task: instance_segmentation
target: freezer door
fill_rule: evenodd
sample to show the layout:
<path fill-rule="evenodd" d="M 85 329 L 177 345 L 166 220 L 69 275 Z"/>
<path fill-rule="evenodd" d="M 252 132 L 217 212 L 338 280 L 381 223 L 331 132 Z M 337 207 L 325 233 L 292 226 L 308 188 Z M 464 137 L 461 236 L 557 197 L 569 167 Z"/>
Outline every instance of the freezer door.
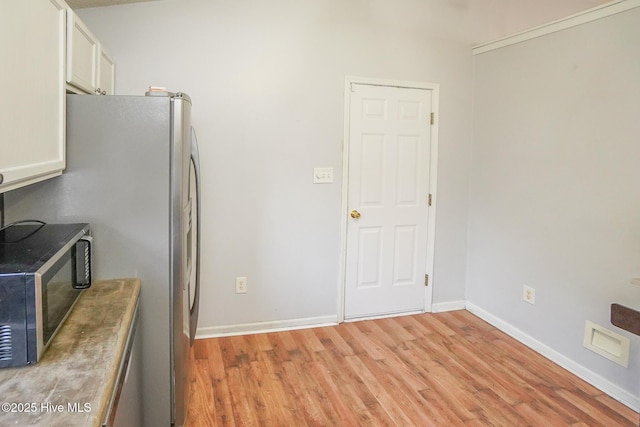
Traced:
<path fill-rule="evenodd" d="M 172 279 L 171 290 L 171 336 L 172 402 L 172 425 L 178 427 L 184 425 L 189 401 L 191 365 L 190 352 L 191 345 L 190 318 L 189 283 L 192 275 L 194 256 L 192 243 L 194 210 L 190 192 L 191 148 L 191 103 L 186 95 L 177 94 L 172 100 L 171 184 L 171 218 L 170 222 L 172 243 L 171 244 L 171 275 Z"/>
<path fill-rule="evenodd" d="M 189 233 L 190 249 L 189 263 L 191 267 L 191 273 L 189 279 L 189 308 L 188 306 L 189 316 L 190 345 L 193 345 L 197 328 L 199 312 L 200 280 L 200 266 L 201 230 L 200 226 L 201 210 L 201 188 L 200 169 L 199 152 L 195 130 L 191 127 L 191 158 L 189 176 L 189 190 L 191 205 L 191 225 Z"/>

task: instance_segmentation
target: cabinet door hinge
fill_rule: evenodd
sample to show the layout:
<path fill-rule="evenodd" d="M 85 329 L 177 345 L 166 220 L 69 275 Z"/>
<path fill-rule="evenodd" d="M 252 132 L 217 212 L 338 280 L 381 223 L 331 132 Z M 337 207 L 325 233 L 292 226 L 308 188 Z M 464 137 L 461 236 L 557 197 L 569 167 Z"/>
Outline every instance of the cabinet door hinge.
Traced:
<path fill-rule="evenodd" d="M 428 197 L 428 206 L 432 206 L 432 194 L 429 194 Z"/>
<path fill-rule="evenodd" d="M 432 112 L 430 114 L 430 123 L 432 126 L 435 122 L 435 114 L 436 113 Z"/>
<path fill-rule="evenodd" d="M 427 274 L 425 274 L 425 287 L 428 287 L 429 283 L 429 275 Z"/>

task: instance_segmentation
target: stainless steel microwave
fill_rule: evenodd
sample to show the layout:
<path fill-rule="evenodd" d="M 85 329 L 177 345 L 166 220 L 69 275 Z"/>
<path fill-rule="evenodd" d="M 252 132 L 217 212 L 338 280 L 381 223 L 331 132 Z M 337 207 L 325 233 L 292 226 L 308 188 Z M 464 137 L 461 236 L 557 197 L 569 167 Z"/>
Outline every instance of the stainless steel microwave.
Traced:
<path fill-rule="evenodd" d="M 35 363 L 39 360 L 78 299 L 82 291 L 91 286 L 91 242 L 89 224 L 48 224 L 25 221 L 0 229 L 0 368 L 23 366 Z"/>

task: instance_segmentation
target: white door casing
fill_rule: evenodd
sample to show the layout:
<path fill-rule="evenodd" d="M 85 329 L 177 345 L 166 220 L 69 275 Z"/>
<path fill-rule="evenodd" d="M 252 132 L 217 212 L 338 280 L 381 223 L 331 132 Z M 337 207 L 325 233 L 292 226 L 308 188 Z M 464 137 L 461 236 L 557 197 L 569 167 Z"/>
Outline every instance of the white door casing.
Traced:
<path fill-rule="evenodd" d="M 435 185 L 437 150 L 437 129 L 431 118 L 437 106 L 437 85 L 409 82 L 395 82 L 347 77 L 345 92 L 345 181 L 343 189 L 343 274 L 341 285 L 343 300 L 338 312 L 343 314 L 342 320 L 431 310 L 432 284 L 425 288 L 425 273 L 432 277 L 435 218 Z"/>

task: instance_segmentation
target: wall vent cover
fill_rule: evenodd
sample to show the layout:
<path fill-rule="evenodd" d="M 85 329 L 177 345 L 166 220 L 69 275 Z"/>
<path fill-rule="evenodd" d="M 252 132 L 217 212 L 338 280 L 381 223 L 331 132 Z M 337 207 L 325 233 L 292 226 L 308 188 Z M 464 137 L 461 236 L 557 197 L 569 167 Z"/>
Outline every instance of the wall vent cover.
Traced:
<path fill-rule="evenodd" d="M 585 323 L 584 340 L 583 345 L 588 349 L 627 368 L 629 363 L 630 345 L 630 339 L 606 329 L 599 325 L 587 320 Z"/>
<path fill-rule="evenodd" d="M 8 361 L 12 360 L 12 340 L 11 325 L 0 325 L 0 361 Z"/>

